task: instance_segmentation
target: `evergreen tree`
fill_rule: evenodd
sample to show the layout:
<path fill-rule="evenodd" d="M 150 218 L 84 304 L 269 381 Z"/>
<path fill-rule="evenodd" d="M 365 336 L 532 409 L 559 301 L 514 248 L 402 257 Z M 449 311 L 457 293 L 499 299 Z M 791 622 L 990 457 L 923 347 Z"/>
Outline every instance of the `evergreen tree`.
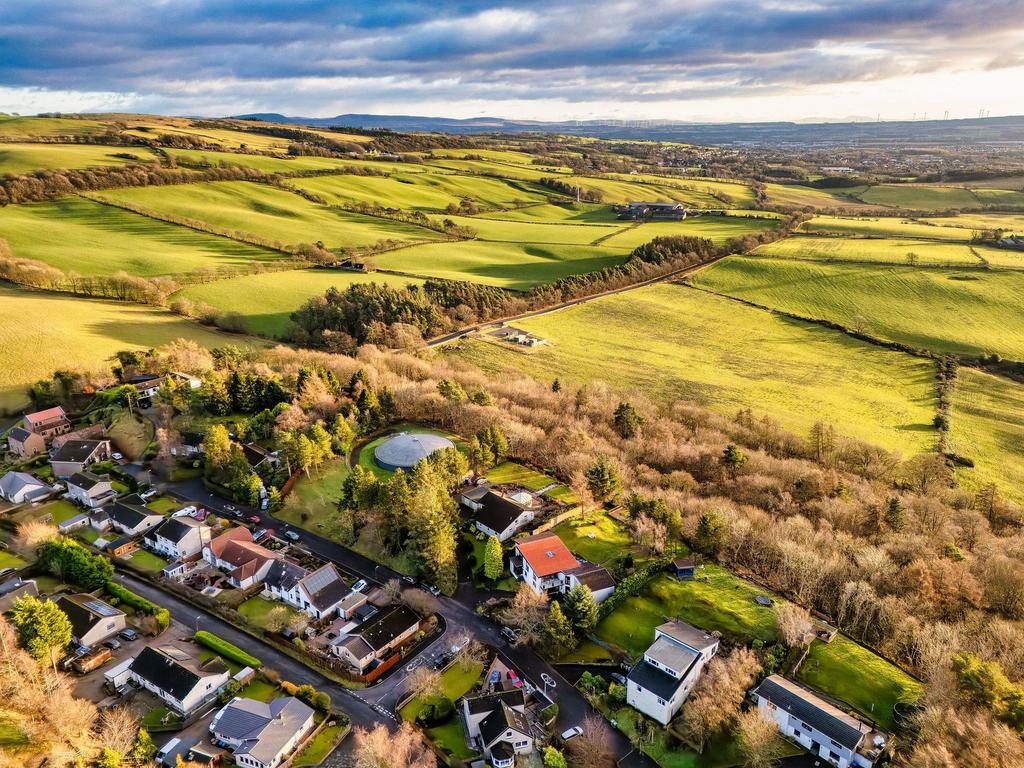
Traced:
<path fill-rule="evenodd" d="M 496 425 L 493 425 L 485 430 L 487 443 L 494 456 L 495 463 L 501 463 L 506 459 L 509 453 L 509 443 L 507 437 L 501 428 Z"/>
<path fill-rule="evenodd" d="M 468 399 L 467 394 L 459 383 L 451 379 L 443 378 L 437 383 L 437 389 L 440 395 L 447 400 L 460 401 L 464 401 Z"/>
<path fill-rule="evenodd" d="M 698 552 L 712 557 L 716 556 L 724 545 L 727 531 L 727 522 L 718 510 L 709 510 L 700 516 L 695 532 L 694 547 Z"/>
<path fill-rule="evenodd" d="M 561 391 L 562 387 L 560 380 L 557 378 L 552 381 L 551 388 L 553 392 L 557 393 Z"/>
<path fill-rule="evenodd" d="M 616 408 L 614 413 L 613 422 L 617 432 L 624 438 L 628 439 L 635 436 L 639 428 L 644 422 L 644 420 L 635 409 L 632 405 L 626 402 L 620 402 Z"/>
<path fill-rule="evenodd" d="M 500 579 L 504 571 L 503 554 L 502 546 L 498 538 L 492 535 L 488 539 L 485 546 L 483 567 L 485 578 L 492 581 Z"/>
<path fill-rule="evenodd" d="M 905 510 L 899 497 L 894 496 L 888 499 L 884 515 L 886 524 L 890 529 L 897 532 L 902 530 L 905 524 Z"/>
<path fill-rule="evenodd" d="M 586 636 L 596 627 L 598 620 L 598 606 L 590 590 L 582 584 L 577 583 L 568 593 L 564 600 L 564 613 L 579 636 Z"/>
<path fill-rule="evenodd" d="M 602 455 L 597 460 L 585 473 L 589 488 L 594 499 L 602 503 L 614 502 L 621 493 L 621 482 L 616 467 L 606 456 Z"/>
<path fill-rule="evenodd" d="M 342 415 L 337 414 L 331 426 L 332 447 L 336 453 L 343 456 L 349 453 L 355 438 L 355 433 L 348 421 Z"/>
<path fill-rule="evenodd" d="M 735 480 L 739 469 L 747 462 L 747 457 L 735 444 L 729 443 L 723 451 L 721 462 L 728 470 L 732 479 Z"/>
<path fill-rule="evenodd" d="M 31 595 L 26 595 L 15 600 L 10 615 L 10 620 L 17 634 L 19 643 L 37 662 L 55 664 L 58 653 L 72 641 L 72 626 L 66 614 L 53 601 L 42 601 Z"/>
<path fill-rule="evenodd" d="M 545 647 L 552 658 L 559 658 L 575 648 L 577 643 L 573 628 L 558 602 L 553 602 L 550 607 L 544 627 Z"/>

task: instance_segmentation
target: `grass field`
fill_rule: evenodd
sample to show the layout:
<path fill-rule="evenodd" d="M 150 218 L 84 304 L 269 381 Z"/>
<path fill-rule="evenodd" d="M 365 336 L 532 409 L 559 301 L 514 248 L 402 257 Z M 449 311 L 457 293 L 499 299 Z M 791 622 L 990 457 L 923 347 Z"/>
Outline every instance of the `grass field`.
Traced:
<path fill-rule="evenodd" d="M 532 202 L 543 202 L 545 196 L 524 183 L 512 183 L 499 179 L 452 174 L 428 173 L 397 173 L 389 177 L 344 175 L 337 175 L 291 180 L 293 185 L 321 196 L 330 203 L 343 205 L 359 202 L 375 203 L 387 207 L 425 211 L 442 211 L 450 204 L 458 204 L 464 198 L 469 198 L 486 208 L 501 208 Z"/>
<path fill-rule="evenodd" d="M 974 490 L 994 481 L 1003 496 L 1019 503 L 1024 503 L 1024 462 L 1020 461 L 1024 453 L 1024 386 L 1015 382 L 967 368 L 960 368 L 951 408 L 950 447 L 956 454 L 970 458 L 976 466 L 957 469 L 957 478 L 964 487 Z"/>
<path fill-rule="evenodd" d="M 766 185 L 769 199 L 773 202 L 785 205 L 802 206 L 809 206 L 821 208 L 829 208 L 839 206 L 846 208 L 865 207 L 855 199 L 856 195 L 867 190 L 866 186 L 830 189 L 821 189 L 799 185 L 787 185 L 770 183 Z"/>
<path fill-rule="evenodd" d="M 931 239 L 948 241 L 969 242 L 974 231 L 970 228 L 957 226 L 946 226 L 928 223 L 928 219 L 911 220 L 896 218 L 865 218 L 818 216 L 800 226 L 800 231 L 814 233 L 831 233 L 857 236 L 914 239 Z"/>
<path fill-rule="evenodd" d="M 312 473 L 311 477 L 302 476 L 288 496 L 287 512 L 301 519 L 303 513 L 307 514 L 310 520 L 316 520 L 328 509 L 333 509 L 341 495 L 341 489 L 345 479 L 349 474 L 348 465 L 344 458 L 337 458 L 324 466 L 319 473 Z"/>
<path fill-rule="evenodd" d="M 2 143 L 0 147 L 0 174 L 22 174 L 41 169 L 77 169 L 99 166 L 124 165 L 134 163 L 151 163 L 156 161 L 156 156 L 147 147 L 122 147 L 68 144 L 30 144 Z M 0 123 L 0 132 L 4 124 Z"/>
<path fill-rule="evenodd" d="M 6 550 L 0 550 L 0 570 L 11 568 L 19 569 L 25 565 L 26 561 L 20 557 Z"/>
<path fill-rule="evenodd" d="M 291 764 L 297 768 L 304 766 L 316 766 L 323 762 L 335 747 L 342 730 L 341 725 L 332 725 L 324 728 L 296 755 Z"/>
<path fill-rule="evenodd" d="M 614 178 L 601 178 L 578 176 L 572 176 L 561 179 L 567 183 L 580 186 L 584 191 L 588 190 L 602 193 L 602 202 L 606 204 L 631 202 L 640 200 L 669 201 L 681 202 L 696 208 L 722 208 L 724 203 L 731 207 L 737 205 L 737 201 L 731 200 L 727 203 L 705 190 L 684 186 L 682 180 L 663 180 L 657 183 L 643 183 L 625 179 L 628 177 Z"/>
<path fill-rule="evenodd" d="M 546 381 L 558 377 L 564 382 L 606 381 L 622 391 L 641 392 L 661 401 L 690 399 L 731 416 L 746 406 L 779 420 L 783 427 L 805 435 L 817 420 L 832 422 L 840 433 L 910 455 L 934 447 L 934 368 L 932 363 L 856 341 L 838 332 L 787 319 L 679 285 L 651 286 L 516 323 L 522 328 L 548 339 L 549 345 L 526 353 L 486 340 L 467 341 L 457 348 L 459 354 L 490 371 L 522 372 Z"/>
<path fill-rule="evenodd" d="M 555 482 L 550 476 L 524 466 L 515 462 L 507 461 L 486 471 L 486 478 L 493 484 L 516 483 L 528 489 L 536 491 Z"/>
<path fill-rule="evenodd" d="M 620 220 L 609 205 L 567 202 L 563 204 L 552 203 L 536 205 L 514 210 L 484 214 L 483 218 L 511 221 L 538 222 L 599 223 L 617 223 L 626 227 L 630 222 Z M 478 216 L 473 219 L 478 220 L 482 217 Z"/>
<path fill-rule="evenodd" d="M 452 434 L 422 426 L 411 422 L 400 422 L 392 425 L 386 433 L 377 437 L 361 447 L 355 460 L 358 465 L 373 472 L 379 478 L 386 479 L 391 476 L 392 472 L 381 467 L 375 462 L 374 453 L 376 447 L 394 435 L 399 433 L 406 432 L 416 434 L 431 434 L 445 437 L 452 441 L 456 446 L 465 452 L 466 447 L 464 442 Z"/>
<path fill-rule="evenodd" d="M 921 695 L 922 685 L 890 662 L 839 633 L 829 644 L 815 640 L 797 675 L 800 681 L 850 705 L 866 716 L 875 720 L 886 730 L 893 730 L 893 706 L 899 702 L 913 702 Z"/>
<path fill-rule="evenodd" d="M 107 431 L 107 436 L 111 438 L 117 450 L 127 458 L 133 461 L 140 458 L 154 436 L 154 427 L 152 422 L 139 416 L 133 417 L 126 409 L 114 420 Z"/>
<path fill-rule="evenodd" d="M 104 133 L 107 125 L 95 119 L 82 119 L 47 117 L 34 117 L 0 114 L 0 136 L 18 138 L 67 136 L 82 135 L 94 135 Z"/>
<path fill-rule="evenodd" d="M 348 285 L 374 282 L 395 287 L 422 282 L 414 278 L 384 273 L 359 273 L 328 269 L 312 269 L 265 273 L 187 286 L 175 294 L 225 310 L 240 313 L 243 327 L 251 333 L 277 338 L 284 338 L 291 324 L 289 316 L 310 298 L 321 295 L 331 286 L 344 290 Z"/>
<path fill-rule="evenodd" d="M 313 203 L 295 194 L 263 184 L 248 182 L 212 182 L 175 186 L 136 188 L 104 191 L 104 195 L 113 199 L 137 204 L 153 211 L 195 219 L 229 230 L 247 232 L 288 245 L 321 241 L 329 248 L 366 246 L 383 239 L 422 241 L 439 239 L 440 235 L 434 231 L 398 222 L 341 211 Z"/>
<path fill-rule="evenodd" d="M 650 241 L 656 237 L 669 236 L 700 237 L 709 239 L 716 243 L 720 244 L 729 239 L 776 228 L 776 221 L 770 218 L 738 217 L 701 217 L 697 216 L 678 222 L 651 222 L 627 229 L 602 242 L 605 246 L 632 249 Z"/>
<path fill-rule="evenodd" d="M 467 174 L 533 181 L 546 177 L 559 176 L 560 178 L 565 175 L 557 170 L 536 166 L 508 163 L 492 160 L 474 160 L 454 159 L 437 157 L 437 158 L 425 161 L 427 166 Z"/>
<path fill-rule="evenodd" d="M 0 208 L 0 236 L 8 241 L 15 256 L 37 260 L 66 271 L 74 271 L 85 276 L 110 275 L 122 271 L 133 275 L 148 276 L 185 273 L 198 268 L 228 265 L 254 261 L 272 261 L 283 257 L 276 252 L 159 221 L 79 197 L 69 197 L 50 202 Z"/>
<path fill-rule="evenodd" d="M 242 615 L 250 625 L 263 629 L 267 629 L 270 615 L 275 608 L 280 607 L 285 610 L 285 621 L 287 622 L 293 617 L 299 615 L 296 611 L 282 602 L 269 600 L 257 595 L 240 604 L 237 612 Z"/>
<path fill-rule="evenodd" d="M 232 344 L 248 347 L 261 343 L 249 337 L 219 333 L 182 319 L 166 311 L 127 303 L 71 298 L 61 295 L 0 286 L 0 358 L 6 363 L 0 370 L 0 410 L 13 410 L 28 403 L 26 388 L 38 379 L 50 377 L 55 370 L 78 367 L 97 369 L 109 367 L 109 360 L 117 351 L 129 349 L 147 349 L 163 345 L 178 338 L 188 338 L 208 348 Z"/>
<path fill-rule="evenodd" d="M 633 555 L 635 563 L 649 559 L 649 555 L 634 543 L 626 526 L 601 511 L 595 511 L 578 518 L 562 522 L 552 530 L 574 554 L 601 565 L 610 566 L 617 560 L 627 554 Z"/>
<path fill-rule="evenodd" d="M 752 189 L 744 183 L 708 178 L 654 175 L 654 174 L 610 174 L 611 178 L 619 180 L 640 182 L 645 184 L 678 186 L 716 199 L 719 203 L 718 208 L 722 205 L 744 208 L 752 206 L 754 202 L 754 194 Z"/>
<path fill-rule="evenodd" d="M 439 223 L 447 218 L 459 225 L 473 228 L 476 232 L 476 237 L 481 240 L 543 244 L 563 244 L 586 245 L 610 236 L 614 236 L 629 226 L 629 222 L 622 222 L 615 225 L 604 225 L 569 222 L 546 223 L 542 222 L 507 221 L 489 218 L 452 216 L 442 214 L 431 217 Z"/>
<path fill-rule="evenodd" d="M 985 212 L 977 213 L 963 213 L 957 216 L 928 218 L 927 221 L 940 225 L 952 227 L 963 227 L 976 230 L 999 229 L 1011 232 L 1024 232 L 1024 214 L 1004 214 Z"/>
<path fill-rule="evenodd" d="M 1020 298 L 1024 293 L 1024 273 L 987 270 L 927 270 L 908 267 L 861 264 L 816 263 L 790 260 L 732 256 L 694 274 L 693 281 L 696 286 L 809 318 L 828 320 L 877 337 L 935 351 L 976 355 L 994 352 L 1013 359 L 1024 359 L 1024 315 L 1020 310 Z"/>
<path fill-rule="evenodd" d="M 441 674 L 440 686 L 441 694 L 455 703 L 470 690 L 483 672 L 483 665 L 478 663 L 464 664 L 455 663 Z M 437 744 L 451 752 L 456 758 L 465 759 L 477 754 L 467 746 L 459 720 L 457 716 L 443 725 L 425 730 L 428 737 Z M 412 722 L 430 699 L 416 696 L 398 711 L 402 719 Z"/>
<path fill-rule="evenodd" d="M 466 280 L 516 290 L 527 290 L 535 285 L 549 283 L 566 276 L 594 271 L 621 263 L 627 258 L 624 250 L 597 246 L 543 245 L 523 243 L 505 243 L 481 241 L 437 243 L 402 249 L 373 257 L 373 261 L 379 268 L 428 277 L 435 277 L 453 280 Z"/>
<path fill-rule="evenodd" d="M 870 204 L 897 207 L 915 210 L 939 210 L 973 208 L 980 208 L 983 204 L 971 191 L 961 187 L 947 187 L 916 185 L 876 185 L 859 194 L 860 199 Z"/>
<path fill-rule="evenodd" d="M 903 265 L 908 263 L 908 254 L 914 254 L 917 265 L 947 267 L 982 266 L 983 262 L 972 251 L 972 247 L 966 244 L 902 239 L 859 239 L 806 236 L 794 236 L 758 247 L 755 255 L 816 261 L 863 262 Z M 993 249 L 975 247 L 976 251 L 987 259 Z"/>
<path fill-rule="evenodd" d="M 285 173 L 310 170 L 343 170 L 346 166 L 346 162 L 333 158 L 307 157 L 303 156 L 295 157 L 290 156 L 272 157 L 264 155 L 241 154 L 225 152 L 166 148 L 166 152 L 181 167 L 191 168 L 223 165 L 248 167 L 263 171 Z"/>

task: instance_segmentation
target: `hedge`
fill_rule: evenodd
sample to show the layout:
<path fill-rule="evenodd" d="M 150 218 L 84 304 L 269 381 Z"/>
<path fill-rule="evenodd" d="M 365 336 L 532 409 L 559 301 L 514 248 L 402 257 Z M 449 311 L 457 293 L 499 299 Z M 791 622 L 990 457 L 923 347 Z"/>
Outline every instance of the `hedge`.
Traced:
<path fill-rule="evenodd" d="M 205 630 L 196 631 L 194 638 L 197 642 L 227 659 L 236 663 L 256 669 L 262 668 L 262 661 L 223 639 Z"/>
<path fill-rule="evenodd" d="M 118 599 L 120 603 L 125 604 L 145 614 L 154 616 L 161 631 L 167 629 L 171 618 L 168 609 L 161 607 L 129 590 L 121 585 L 111 581 L 105 586 L 109 595 Z"/>
<path fill-rule="evenodd" d="M 598 611 L 599 621 L 607 617 L 627 599 L 638 595 L 657 574 L 666 568 L 669 561 L 665 558 L 659 558 L 636 570 L 619 583 L 612 594 L 600 604 Z"/>

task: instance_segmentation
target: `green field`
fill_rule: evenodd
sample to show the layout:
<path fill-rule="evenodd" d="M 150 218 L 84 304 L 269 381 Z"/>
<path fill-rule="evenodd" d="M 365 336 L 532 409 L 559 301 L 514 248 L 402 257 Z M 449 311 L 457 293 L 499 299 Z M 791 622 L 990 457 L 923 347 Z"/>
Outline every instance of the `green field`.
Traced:
<path fill-rule="evenodd" d="M 26 561 L 22 558 L 6 550 L 0 550 L 0 570 L 11 568 L 19 569 L 25 565 Z"/>
<path fill-rule="evenodd" d="M 159 573 L 168 563 L 168 561 L 146 550 L 140 549 L 127 558 L 136 567 L 154 573 Z"/>
<path fill-rule="evenodd" d="M 379 268 L 427 277 L 435 277 L 453 280 L 466 280 L 516 290 L 527 290 L 535 285 L 549 283 L 566 276 L 595 271 L 624 262 L 627 255 L 624 250 L 597 246 L 548 245 L 478 241 L 436 243 L 407 248 L 375 256 L 372 260 Z"/>
<path fill-rule="evenodd" d="M 342 170 L 347 166 L 344 161 L 333 158 L 309 157 L 302 156 L 296 157 L 287 156 L 273 157 L 264 155 L 242 154 L 226 152 L 166 148 L 166 152 L 181 167 L 214 167 L 222 165 L 248 167 L 267 172 L 286 173 L 313 170 Z"/>
<path fill-rule="evenodd" d="M 817 640 L 813 641 L 806 659 L 800 667 L 797 678 L 802 682 L 850 705 L 864 715 L 877 721 L 884 730 L 894 730 L 893 707 L 897 702 L 913 702 L 921 696 L 922 685 L 900 669 L 868 649 L 841 634 L 837 634 L 833 640 L 827 644 Z"/>
<path fill-rule="evenodd" d="M 854 236 L 917 239 L 931 239 L 949 241 L 969 242 L 973 234 L 973 230 L 965 227 L 932 224 L 930 219 L 911 220 L 896 218 L 862 218 L 818 216 L 800 226 L 800 231 L 814 233 L 831 233 Z"/>
<path fill-rule="evenodd" d="M 792 260 L 732 256 L 696 273 L 692 279 L 696 286 L 804 317 L 831 321 L 876 337 L 934 351 L 976 355 L 994 352 L 1013 359 L 1024 359 L 1024 317 L 1020 303 L 1024 290 L 1024 273 L 987 270 L 924 270 L 911 267 L 862 264 L 817 263 Z"/>
<path fill-rule="evenodd" d="M 92 119 L 78 119 L 59 117 L 35 117 L 0 114 L 0 136 L 18 138 L 87 135 L 96 135 L 106 132 L 106 125 L 98 120 Z"/>
<path fill-rule="evenodd" d="M 632 249 L 650 241 L 656 237 L 671 236 L 696 237 L 708 238 L 719 245 L 729 239 L 760 232 L 776 228 L 776 221 L 769 218 L 698 216 L 677 222 L 651 222 L 627 229 L 602 242 L 604 246 Z"/>
<path fill-rule="evenodd" d="M 971 191 L 961 187 L 948 187 L 913 185 L 876 185 L 859 194 L 860 199 L 871 204 L 905 208 L 915 210 L 939 210 L 973 208 L 980 208 L 983 204 Z"/>
<path fill-rule="evenodd" d="M 753 190 L 744 183 L 709 178 L 653 175 L 655 174 L 608 174 L 613 179 L 656 185 L 670 185 L 680 187 L 716 199 L 720 205 L 712 207 L 729 206 L 740 208 L 751 207 L 755 200 Z"/>
<path fill-rule="evenodd" d="M 800 185 L 787 185 L 770 183 L 766 185 L 769 198 L 772 202 L 784 205 L 799 206 L 809 206 L 819 208 L 832 208 L 836 207 L 849 208 L 866 207 L 855 199 L 856 195 L 864 192 L 869 187 L 863 186 L 830 189 L 809 187 Z"/>
<path fill-rule="evenodd" d="M 984 212 L 985 213 L 963 213 L 957 216 L 928 218 L 927 221 L 940 225 L 954 227 L 963 227 L 978 230 L 999 229 L 1010 232 L 1024 232 L 1024 214 L 1004 214 Z"/>
<path fill-rule="evenodd" d="M 573 176 L 562 179 L 566 183 L 577 185 L 586 190 L 602 193 L 602 202 L 606 204 L 642 201 L 674 201 L 683 203 L 696 208 L 720 208 L 724 205 L 731 207 L 738 205 L 736 200 L 725 201 L 711 194 L 706 187 L 702 189 L 684 186 L 682 181 L 664 179 L 656 183 L 644 183 L 626 179 L 631 177 L 609 178 L 600 178 L 581 176 Z"/>
<path fill-rule="evenodd" d="M 983 266 L 982 260 L 972 252 L 972 247 L 966 244 L 902 239 L 860 239 L 808 236 L 794 236 L 758 247 L 755 255 L 818 261 L 866 262 L 903 265 L 908 263 L 908 254 L 914 254 L 917 265 L 949 267 Z M 987 260 L 998 249 L 974 247 L 975 251 Z"/>
<path fill-rule="evenodd" d="M 79 169 L 88 167 L 121 165 L 156 162 L 156 156 L 147 147 L 124 147 L 66 144 L 32 144 L 0 143 L 0 174 L 22 174 L 41 169 Z M 4 124 L 0 123 L 0 131 Z"/>
<path fill-rule="evenodd" d="M 622 222 L 615 225 L 604 225 L 567 222 L 549 223 L 499 220 L 491 218 L 438 215 L 431 217 L 439 223 L 447 218 L 459 225 L 473 228 L 476 232 L 476 237 L 480 240 L 545 244 L 565 244 L 584 245 L 613 236 L 630 226 L 630 222 Z"/>
<path fill-rule="evenodd" d="M 552 530 L 573 553 L 591 562 L 610 567 L 617 560 L 630 553 L 636 563 L 648 559 L 649 555 L 634 543 L 627 527 L 602 511 L 597 511 L 561 523 Z"/>
<path fill-rule="evenodd" d="M 249 332 L 276 338 L 285 338 L 291 323 L 289 316 L 310 298 L 321 295 L 332 285 L 341 290 L 352 284 L 375 283 L 400 287 L 421 281 L 414 278 L 384 273 L 361 273 L 327 269 L 309 269 L 265 273 L 190 285 L 175 294 L 222 309 L 239 313 L 244 327 Z"/>
<path fill-rule="evenodd" d="M 332 204 L 345 205 L 362 202 L 407 210 L 442 211 L 450 204 L 458 205 L 462 199 L 468 198 L 487 209 L 504 208 L 529 202 L 542 202 L 546 197 L 528 185 L 512 183 L 498 179 L 452 174 L 422 173 L 397 173 L 389 177 L 346 175 L 334 175 L 292 180 L 292 185 L 319 195 Z"/>
<path fill-rule="evenodd" d="M 288 245 L 321 241 L 329 248 L 366 246 L 381 240 L 422 241 L 439 239 L 441 235 L 431 230 L 398 222 L 346 212 L 313 203 L 295 194 L 267 185 L 249 182 L 213 182 L 175 186 L 135 188 L 105 191 L 104 196 L 112 199 L 140 205 L 150 210 L 201 221 L 227 230 L 251 233 L 266 239 Z"/>
<path fill-rule="evenodd" d="M 616 223 L 627 227 L 630 222 L 618 219 L 618 216 L 609 205 L 567 202 L 561 203 L 548 203 L 529 206 L 519 209 L 494 213 L 489 213 L 474 217 L 474 221 L 482 218 L 509 221 L 536 222 L 599 223 Z"/>
<path fill-rule="evenodd" d="M 1019 503 L 1024 503 L 1024 462 L 1020 461 L 1024 453 L 1024 386 L 1009 380 L 961 367 L 956 385 L 951 410 L 951 423 L 949 437 L 950 449 L 957 454 L 972 459 L 975 467 L 957 469 L 957 479 L 968 489 L 974 490 L 994 481 L 1003 496 Z"/>
<path fill-rule="evenodd" d="M 493 484 L 515 483 L 533 491 L 539 490 L 555 482 L 550 476 L 524 466 L 515 462 L 507 461 L 486 471 L 486 478 Z"/>
<path fill-rule="evenodd" d="M 0 236 L 8 241 L 15 256 L 40 261 L 63 270 L 88 276 L 109 275 L 122 271 L 134 275 L 149 276 L 185 273 L 203 267 L 213 268 L 245 262 L 277 260 L 283 256 L 276 252 L 155 220 L 80 197 L 69 197 L 50 202 L 0 207 Z"/>
<path fill-rule="evenodd" d="M 535 181 L 545 177 L 564 176 L 559 170 L 537 166 L 508 163 L 492 160 L 473 160 L 439 158 L 425 160 L 427 166 L 467 174 L 522 180 Z"/>
<path fill-rule="evenodd" d="M 73 298 L 63 295 L 0 286 L 0 357 L 5 363 L 0 370 L 0 411 L 15 409 L 28 403 L 27 387 L 38 379 L 50 377 L 55 370 L 79 367 L 90 369 L 108 369 L 111 357 L 120 349 L 147 349 L 166 344 L 178 338 L 189 338 L 208 348 L 230 344 L 252 346 L 256 340 L 242 336 L 219 333 L 182 319 L 166 311 L 127 303 Z"/>
<path fill-rule="evenodd" d="M 517 321 L 517 326 L 548 339 L 549 344 L 525 353 L 483 338 L 461 344 L 457 353 L 490 371 L 521 372 L 546 381 L 559 376 L 563 383 L 608 382 L 623 392 L 641 392 L 660 401 L 691 400 L 731 416 L 746 406 L 779 420 L 783 427 L 804 435 L 819 420 L 833 423 L 840 433 L 908 454 L 933 449 L 936 434 L 931 425 L 935 406 L 933 363 L 851 339 L 842 333 L 785 318 L 726 299 L 676 285 L 660 285 L 600 299 L 540 317 Z"/>
<path fill-rule="evenodd" d="M 484 667 L 479 663 L 464 665 L 455 663 L 442 673 L 440 685 L 442 695 L 455 702 L 470 691 L 482 673 Z M 451 752 L 453 756 L 459 759 L 468 759 L 477 753 L 469 748 L 465 740 L 459 718 L 455 715 L 450 721 L 434 728 L 425 729 L 427 736 L 439 746 Z M 412 722 L 429 700 L 418 696 L 413 698 L 399 710 L 399 715 L 402 719 Z"/>

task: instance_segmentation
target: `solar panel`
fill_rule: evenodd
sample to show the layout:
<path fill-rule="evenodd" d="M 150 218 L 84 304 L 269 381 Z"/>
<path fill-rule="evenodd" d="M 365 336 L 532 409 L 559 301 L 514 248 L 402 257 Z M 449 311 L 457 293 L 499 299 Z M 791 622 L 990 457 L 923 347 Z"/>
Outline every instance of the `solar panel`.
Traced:
<path fill-rule="evenodd" d="M 305 584 L 306 588 L 310 593 L 314 593 L 318 592 L 336 580 L 336 573 L 334 569 L 325 567 L 313 573 L 305 579 Z"/>
<path fill-rule="evenodd" d="M 109 617 L 118 615 L 120 611 L 101 601 L 97 600 L 92 600 L 84 603 L 84 607 L 85 607 L 92 612 L 100 616 Z"/>

